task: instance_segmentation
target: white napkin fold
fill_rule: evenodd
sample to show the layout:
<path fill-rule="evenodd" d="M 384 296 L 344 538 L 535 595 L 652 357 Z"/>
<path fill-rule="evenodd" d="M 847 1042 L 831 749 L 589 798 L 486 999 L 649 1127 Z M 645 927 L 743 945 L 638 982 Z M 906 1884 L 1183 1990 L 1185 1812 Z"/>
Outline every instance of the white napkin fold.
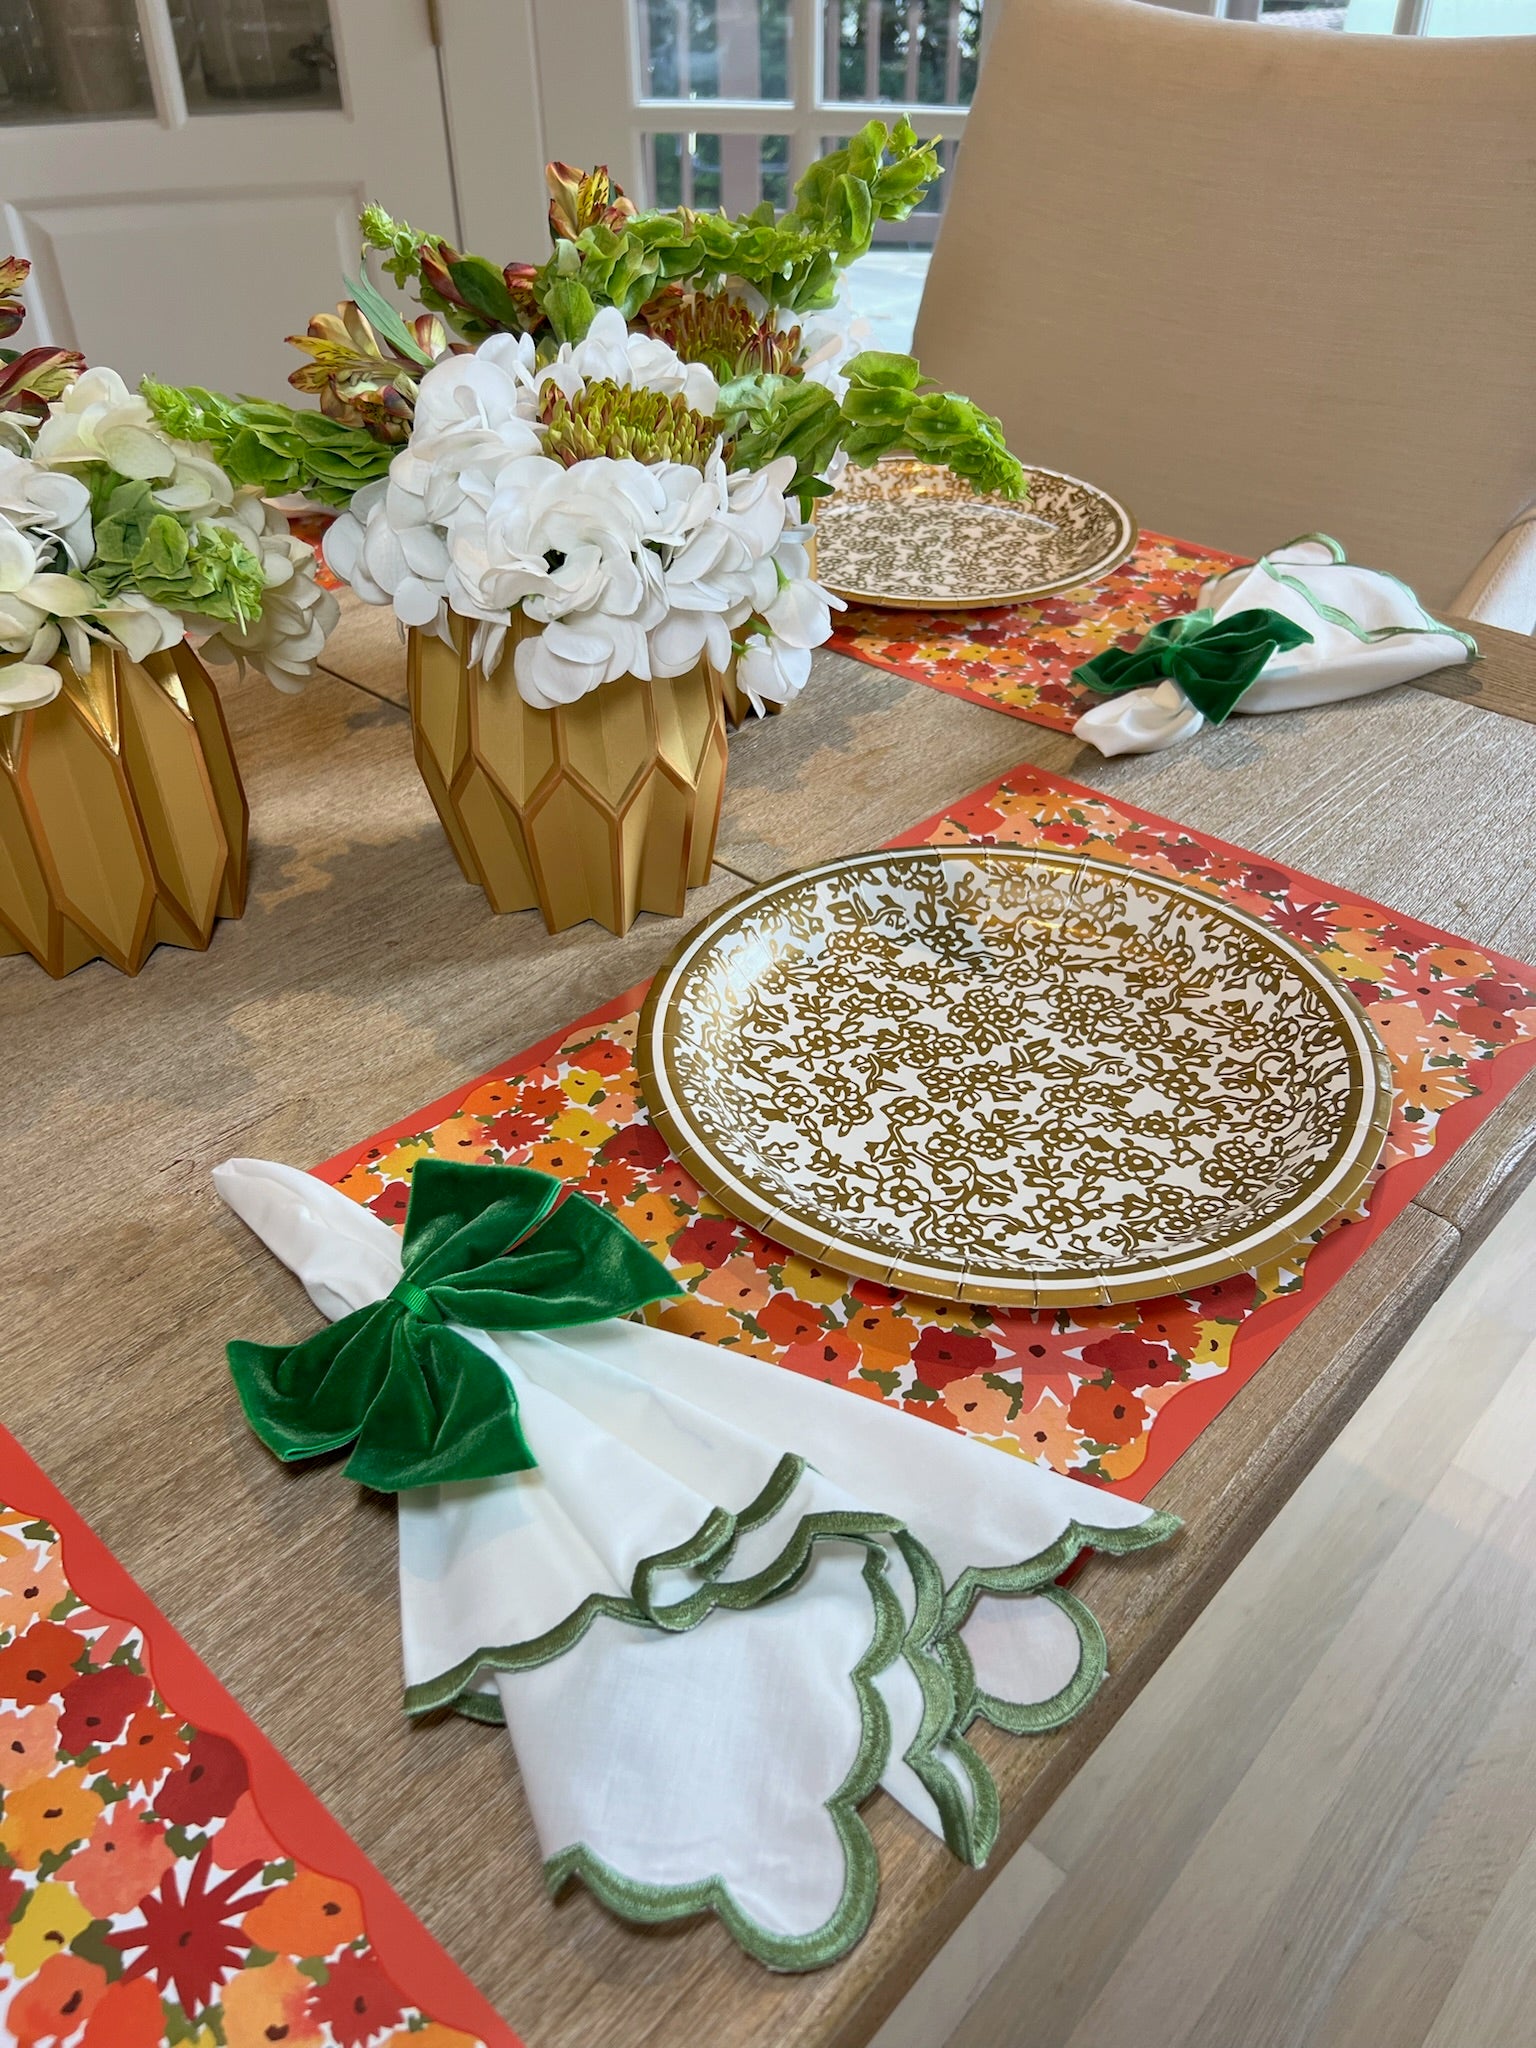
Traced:
<path fill-rule="evenodd" d="M 1326 536 L 1308 535 L 1204 583 L 1194 609 L 1211 608 L 1217 620 L 1258 607 L 1284 614 L 1313 634 L 1311 643 L 1276 652 L 1234 708 L 1234 715 L 1295 710 L 1377 691 L 1474 657 L 1478 649 L 1471 637 L 1431 618 L 1408 588 L 1388 574 L 1348 564 L 1340 544 Z M 1107 755 L 1159 751 L 1193 736 L 1206 721 L 1174 680 L 1165 680 L 1155 686 L 1105 698 L 1076 719 L 1073 733 Z"/>
<path fill-rule="evenodd" d="M 961 1731 L 978 1714 L 1019 1733 L 1058 1725 L 1091 1697 L 1105 1669 L 1103 1637 L 1085 1606 L 1053 1582 L 1083 1546 L 1120 1553 L 1162 1540 L 1177 1524 L 1145 1507 L 767 1363 L 634 1322 L 612 1321 L 553 1334 L 463 1332 L 508 1372 L 537 1468 L 494 1480 L 401 1493 L 398 1518 L 406 1705 L 416 1713 L 446 1706 L 508 1724 L 552 1891 L 576 1875 L 626 1918 L 654 1921 L 714 1909 L 745 1948 L 774 1968 L 807 1969 L 843 1953 L 868 1925 L 877 1886 L 874 1850 L 857 1808 L 878 1782 L 967 1861 L 983 1862 L 998 1829 L 996 1788 Z M 235 1159 L 215 1171 L 217 1190 L 334 1318 L 384 1297 L 400 1277 L 400 1238 L 330 1186 L 284 1165 Z"/>

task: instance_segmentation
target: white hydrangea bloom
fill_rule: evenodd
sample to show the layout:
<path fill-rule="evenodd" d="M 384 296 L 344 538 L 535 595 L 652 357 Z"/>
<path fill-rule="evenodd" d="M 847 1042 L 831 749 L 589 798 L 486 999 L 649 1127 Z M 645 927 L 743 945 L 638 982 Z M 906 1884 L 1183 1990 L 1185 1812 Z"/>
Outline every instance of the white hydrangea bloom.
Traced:
<path fill-rule="evenodd" d="M 33 452 L 37 461 L 48 466 L 78 462 L 103 462 L 126 478 L 141 480 L 172 479 L 177 458 L 172 443 L 154 421 L 147 401 L 130 391 L 119 374 L 107 367 L 87 370 L 65 394 L 51 405 L 49 415 L 36 432 Z"/>
<path fill-rule="evenodd" d="M 260 614 L 241 628 L 224 621 L 202 648 L 203 655 L 216 662 L 250 660 L 279 690 L 296 691 L 313 672 L 315 663 L 340 614 L 337 597 L 316 580 L 314 550 L 293 536 L 285 518 L 253 492 L 242 492 L 228 517 L 222 521 L 262 563 L 264 592 Z"/>
<path fill-rule="evenodd" d="M 241 627 L 221 623 L 206 648 L 214 660 L 251 657 L 281 688 L 294 688 L 311 673 L 325 637 L 340 617 L 336 599 L 316 581 L 313 551 L 291 537 L 286 521 L 251 492 L 238 492 L 222 467 L 202 451 L 174 440 L 155 422 L 147 404 L 110 368 L 87 371 L 28 436 L 24 450 L 0 441 L 0 655 L 15 658 L 0 662 L 0 712 L 38 707 L 57 694 L 61 680 L 52 662 L 63 647 L 77 672 L 90 669 L 93 644 L 117 645 L 137 661 L 177 645 L 189 631 L 212 624 L 129 589 L 104 599 L 87 578 L 97 554 L 90 491 L 73 470 L 85 464 L 104 464 L 127 482 L 150 485 L 152 501 L 194 531 L 212 525 L 228 531 L 261 562 L 265 592 L 260 614 Z"/>
<path fill-rule="evenodd" d="M 51 478 L 33 462 L 8 451 L 0 451 L 0 653 L 13 657 L 0 666 L 0 712 L 28 709 L 50 701 L 60 686 L 56 671 L 49 665 L 63 641 L 62 620 L 78 620 L 96 604 L 95 594 L 82 578 L 51 565 L 68 559 L 61 534 L 69 530 L 81 545 L 81 516 L 85 519 L 84 546 L 89 547 L 89 496 L 76 479 L 65 477 Z"/>

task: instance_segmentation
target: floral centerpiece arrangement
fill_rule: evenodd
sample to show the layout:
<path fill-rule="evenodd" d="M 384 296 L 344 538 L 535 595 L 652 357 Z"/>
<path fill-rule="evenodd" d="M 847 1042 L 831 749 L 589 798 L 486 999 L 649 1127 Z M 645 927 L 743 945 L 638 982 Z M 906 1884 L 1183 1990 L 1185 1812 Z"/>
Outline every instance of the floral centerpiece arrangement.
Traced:
<path fill-rule="evenodd" d="M 312 551 L 290 536 L 287 522 L 199 447 L 175 438 L 113 369 L 87 367 L 74 351 L 37 347 L 0 365 L 0 830 L 9 859 L 0 904 L 0 951 L 30 950 L 57 972 L 99 953 L 132 970 L 161 938 L 206 945 L 218 897 L 231 915 L 243 890 L 245 809 L 221 711 L 186 638 L 198 634 L 205 658 L 250 660 L 284 689 L 306 678 L 339 611 L 335 597 L 317 581 Z M 0 264 L 0 334 L 18 328 L 27 264 L 11 257 Z M 219 863 L 226 887 L 203 887 L 207 862 Z M 176 793 L 184 792 L 197 817 L 176 816 Z"/>
<path fill-rule="evenodd" d="M 0 709 L 30 708 L 56 696 L 63 680 L 55 658 L 63 646 L 78 674 L 90 669 L 92 642 L 121 649 L 136 660 L 175 646 L 191 631 L 209 633 L 202 650 L 213 658 L 249 658 L 282 687 L 294 688 L 309 674 L 337 612 L 336 599 L 316 581 L 312 551 L 291 537 L 286 520 L 263 503 L 258 489 L 239 486 L 205 450 L 172 437 L 113 369 L 87 367 L 73 351 L 39 348 L 6 362 L 0 377 L 0 651 L 16 658 L 0 669 Z M 0 261 L 0 333 L 14 332 L 24 314 L 18 296 L 29 266 L 13 258 Z"/>
<path fill-rule="evenodd" d="M 802 688 L 837 603 L 814 582 L 803 521 L 846 461 L 868 464 L 897 449 L 950 467 L 980 489 L 1021 495 L 1024 477 L 994 420 L 963 398 L 927 387 L 911 357 L 853 349 L 837 314 L 840 272 L 869 248 L 876 220 L 903 218 L 938 173 L 937 153 L 905 122 L 872 124 L 808 170 L 782 218 L 767 204 L 737 219 L 685 209 L 639 212 L 604 171 L 549 165 L 551 251 L 545 262 L 498 265 L 366 208 L 362 237 L 424 310 L 409 322 L 367 282 L 295 340 L 310 358 L 290 381 L 318 399 L 318 411 L 145 384 L 145 396 L 166 430 L 208 446 L 235 478 L 268 491 L 300 490 L 344 509 L 323 544 L 333 571 L 411 630 L 416 751 L 461 861 L 500 906 L 538 900 L 556 923 L 543 873 L 559 856 L 527 839 L 542 787 L 522 757 L 477 771 L 475 750 L 492 721 L 471 715 L 470 698 L 503 671 L 528 710 L 552 716 L 602 694 L 609 729 L 599 753 L 612 756 L 620 709 L 605 693 L 634 682 L 650 686 L 642 745 L 654 750 L 669 713 L 653 686 L 709 677 L 761 706 L 786 702 Z M 500 887 L 487 874 L 483 798 L 506 791 L 514 859 Z M 719 803 L 713 744 L 701 733 L 672 766 L 704 805 Z M 586 795 L 611 833 L 634 806 L 629 784 Z M 688 819 L 686 861 L 697 880 L 714 835 Z M 419 679 L 426 659 L 436 692 L 462 690 L 465 716 L 450 720 Z M 561 741 L 502 735 L 571 765 Z M 449 667 L 417 644 L 428 635 L 453 652 Z"/>

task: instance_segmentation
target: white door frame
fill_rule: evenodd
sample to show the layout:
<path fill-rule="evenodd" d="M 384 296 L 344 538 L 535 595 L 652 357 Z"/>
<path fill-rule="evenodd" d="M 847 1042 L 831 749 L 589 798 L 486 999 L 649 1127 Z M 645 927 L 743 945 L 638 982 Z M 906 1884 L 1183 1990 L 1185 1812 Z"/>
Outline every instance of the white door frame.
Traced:
<path fill-rule="evenodd" d="M 219 382 L 231 324 L 237 337 L 261 331 L 262 383 L 282 390 L 283 336 L 345 296 L 344 279 L 361 261 L 355 214 L 368 197 L 451 236 L 457 226 L 438 60 L 426 0 L 329 0 L 342 106 L 287 110 L 189 111 L 165 0 L 135 0 L 155 107 L 140 117 L 0 126 L 0 246 L 32 261 L 23 342 L 79 347 L 135 376 L 146 367 L 177 380 Z M 287 215 L 308 237 L 290 272 L 283 263 Z M 135 361 L 133 343 L 141 334 L 155 361 Z M 133 249 L 153 250 L 155 262 L 134 263 Z"/>

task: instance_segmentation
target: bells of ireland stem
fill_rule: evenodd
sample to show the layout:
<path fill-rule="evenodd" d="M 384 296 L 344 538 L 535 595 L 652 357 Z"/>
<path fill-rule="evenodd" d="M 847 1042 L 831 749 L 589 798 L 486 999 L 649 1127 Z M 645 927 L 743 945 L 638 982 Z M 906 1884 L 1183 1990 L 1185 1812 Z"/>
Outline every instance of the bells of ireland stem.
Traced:
<path fill-rule="evenodd" d="M 655 293 L 659 284 L 660 254 L 630 232 L 599 225 L 584 229 L 576 244 L 582 255 L 580 280 L 595 304 L 601 302 L 615 308 L 629 321 Z"/>
<path fill-rule="evenodd" d="M 584 338 L 596 314 L 595 301 L 583 282 L 580 252 L 574 243 L 562 240 L 535 287 L 535 295 L 560 343 L 577 342 Z"/>

